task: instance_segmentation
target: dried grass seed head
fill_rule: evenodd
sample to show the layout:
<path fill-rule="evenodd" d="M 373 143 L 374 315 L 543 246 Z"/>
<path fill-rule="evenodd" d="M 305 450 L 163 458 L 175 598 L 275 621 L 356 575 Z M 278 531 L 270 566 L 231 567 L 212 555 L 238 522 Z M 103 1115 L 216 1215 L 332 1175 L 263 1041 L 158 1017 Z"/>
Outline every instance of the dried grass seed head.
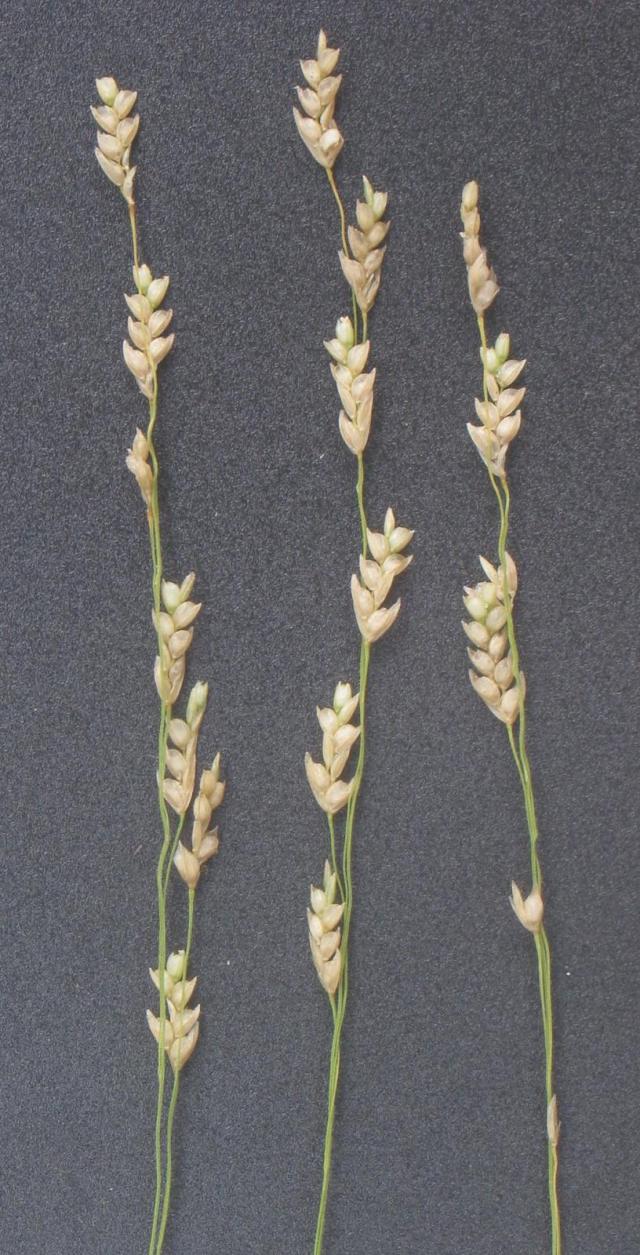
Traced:
<path fill-rule="evenodd" d="M 323 342 L 333 360 L 330 367 L 343 407 L 339 416 L 339 430 L 347 446 L 356 456 L 362 453 L 368 441 L 371 425 L 373 401 L 373 391 L 376 373 L 375 369 L 365 372 L 370 349 L 370 341 L 356 344 L 353 326 L 350 318 L 342 317 L 336 325 L 336 334 L 333 339 Z"/>
<path fill-rule="evenodd" d="M 169 1015 L 169 1019 L 165 1021 L 163 1035 L 164 1047 L 175 1073 L 181 1069 L 191 1056 L 197 1043 L 199 1032 L 200 1005 L 189 1009 L 188 1004 L 196 984 L 196 978 L 187 980 L 184 950 L 168 956 L 163 982 Z M 149 1028 L 156 1042 L 160 1042 L 161 1022 L 149 1009 L 146 1014 Z M 160 987 L 159 972 L 150 969 L 151 978 L 157 989 Z"/>
<path fill-rule="evenodd" d="M 412 529 L 397 526 L 393 511 L 389 508 L 386 513 L 383 532 L 367 531 L 368 543 L 372 558 L 360 557 L 360 578 L 354 572 L 351 582 L 351 592 L 356 620 L 362 636 L 370 643 L 374 643 L 386 633 L 395 621 L 399 612 L 401 603 L 399 598 L 390 608 L 383 605 L 394 581 L 411 563 L 413 555 L 405 555 L 401 552 L 410 542 L 414 534 Z"/>
<path fill-rule="evenodd" d="M 224 798 L 226 785 L 220 778 L 220 753 L 214 759 L 210 768 L 202 772 L 199 789 L 193 808 L 194 820 L 192 830 L 192 846 L 191 851 L 180 841 L 174 861 L 179 874 L 189 887 L 195 889 L 198 883 L 202 866 L 217 853 L 219 846 L 219 828 L 209 829 L 209 824 L 213 813 L 221 804 Z"/>
<path fill-rule="evenodd" d="M 131 163 L 131 147 L 139 129 L 139 115 L 130 116 L 137 98 L 137 92 L 120 89 L 115 79 L 111 77 L 103 77 L 96 80 L 96 88 L 101 101 L 101 106 L 91 106 L 91 112 L 98 126 L 96 157 L 102 169 L 111 182 L 119 188 L 129 206 L 134 205 L 133 186 L 136 169 Z"/>
<path fill-rule="evenodd" d="M 345 806 L 353 792 L 354 780 L 344 781 L 340 778 L 346 767 L 351 750 L 360 734 L 360 728 L 350 722 L 358 707 L 359 695 L 352 693 L 350 684 L 340 683 L 336 686 L 332 707 L 317 708 L 317 718 L 323 733 L 323 762 L 315 762 L 308 752 L 305 756 L 305 769 L 309 785 L 318 803 L 327 814 L 334 815 Z"/>
<path fill-rule="evenodd" d="M 159 653 L 155 659 L 154 676 L 157 690 L 161 700 L 173 705 L 181 690 L 186 668 L 186 654 L 192 642 L 193 632 L 191 625 L 200 611 L 202 603 L 194 603 L 188 599 L 195 582 L 195 574 L 191 572 L 179 586 L 163 580 L 161 587 L 161 595 L 164 608 L 159 614 L 152 612 L 152 617 L 159 641 Z"/>
<path fill-rule="evenodd" d="M 541 893 L 538 887 L 534 887 L 525 899 L 517 885 L 512 880 L 510 902 L 515 914 L 525 929 L 535 934 L 539 933 L 542 927 L 544 911 L 544 905 Z"/>
<path fill-rule="evenodd" d="M 359 307 L 366 314 L 373 305 L 380 287 L 381 269 L 386 247 L 381 247 L 390 227 L 389 221 L 383 221 L 388 199 L 388 193 L 374 190 L 369 180 L 363 176 L 364 201 L 357 201 L 356 208 L 357 227 L 350 225 L 348 229 L 348 238 L 353 256 L 349 257 L 341 250 L 339 257 L 344 276 L 353 292 Z"/>
<path fill-rule="evenodd" d="M 167 803 L 180 815 L 185 815 L 191 801 L 195 782 L 197 745 L 198 736 L 206 705 L 208 686 L 202 682 L 198 682 L 192 690 L 188 701 L 185 719 L 171 718 L 168 725 L 168 738 L 171 744 L 166 753 L 166 766 L 168 773 L 162 783 L 163 795 Z"/>
<path fill-rule="evenodd" d="M 507 613 L 505 602 L 503 572 L 481 556 L 480 561 L 487 579 L 473 586 L 465 586 L 463 601 L 471 620 L 463 623 L 463 629 L 475 648 L 468 648 L 468 654 L 474 669 L 469 671 L 469 678 L 473 688 L 496 717 L 507 725 L 513 725 L 518 717 L 526 690 L 524 672 L 519 673 L 520 684 L 515 680 L 512 658 L 506 629 Z M 517 589 L 517 571 L 513 559 L 507 553 L 506 558 L 510 601 L 514 599 Z"/>
<path fill-rule="evenodd" d="M 493 474 L 501 478 L 505 477 L 506 457 L 510 446 L 520 430 L 522 416 L 520 406 L 527 390 L 523 387 L 517 388 L 512 386 L 518 379 L 526 363 L 526 359 L 510 359 L 510 340 L 508 334 L 503 332 L 498 337 L 494 346 L 480 349 L 488 397 L 487 401 L 475 398 L 475 410 L 481 426 L 468 423 L 467 430 L 484 463 Z"/>
<path fill-rule="evenodd" d="M 491 305 L 499 290 L 495 274 L 489 263 L 486 250 L 480 245 L 480 235 L 481 221 L 478 207 L 479 189 L 477 182 L 471 180 L 463 188 L 460 213 L 463 225 L 461 236 L 463 243 L 463 255 L 467 269 L 470 300 L 477 316 L 481 317 Z"/>
<path fill-rule="evenodd" d="M 316 161 L 325 169 L 331 170 L 344 144 L 344 140 L 334 118 L 336 98 L 343 76 L 333 74 L 339 58 L 339 50 L 328 47 L 325 32 L 320 30 L 315 59 L 302 60 L 300 64 L 307 85 L 296 89 L 302 112 L 297 108 L 293 108 L 294 119 L 300 136 Z"/>
<path fill-rule="evenodd" d="M 134 376 L 143 395 L 149 399 L 154 396 L 156 369 L 172 348 L 175 338 L 173 333 L 167 336 L 164 333 L 172 320 L 173 310 L 160 308 L 165 297 L 169 284 L 169 276 L 154 278 L 147 265 L 132 269 L 137 290 L 134 294 L 125 294 L 125 300 L 129 309 L 128 330 L 131 342 L 123 341 L 123 353 L 126 365 Z"/>
<path fill-rule="evenodd" d="M 153 472 L 150 460 L 150 451 L 146 436 L 138 427 L 131 448 L 127 451 L 126 466 L 136 479 L 143 499 L 148 507 L 151 503 L 153 488 Z"/>
<path fill-rule="evenodd" d="M 341 958 L 340 951 L 341 931 L 339 926 L 344 910 L 344 903 L 336 903 L 337 876 L 331 870 L 330 864 L 326 860 L 325 865 L 322 889 L 312 885 L 310 891 L 310 906 L 307 910 L 310 948 L 315 968 L 321 983 L 329 995 L 333 995 L 338 987 L 341 974 Z"/>

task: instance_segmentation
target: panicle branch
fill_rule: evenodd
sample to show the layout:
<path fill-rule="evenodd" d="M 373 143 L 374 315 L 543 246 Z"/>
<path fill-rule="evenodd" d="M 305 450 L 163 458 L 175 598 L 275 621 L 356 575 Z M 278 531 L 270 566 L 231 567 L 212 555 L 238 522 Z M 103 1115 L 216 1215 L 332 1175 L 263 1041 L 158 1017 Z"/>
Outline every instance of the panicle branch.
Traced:
<path fill-rule="evenodd" d="M 348 226 L 348 239 L 353 257 L 341 250 L 339 257 L 344 276 L 352 290 L 362 314 L 367 314 L 373 305 L 379 289 L 381 277 L 381 268 L 386 248 L 381 245 L 389 230 L 390 222 L 382 220 L 387 208 L 388 193 L 380 191 L 375 191 L 367 178 L 363 176 L 364 201 L 356 201 L 357 227 Z"/>
<path fill-rule="evenodd" d="M 328 47 L 325 33 L 321 30 L 318 39 L 315 59 L 302 60 L 300 64 L 307 86 L 295 88 L 302 111 L 293 107 L 294 118 L 300 136 L 316 161 L 325 169 L 331 170 L 344 144 L 344 139 L 334 119 L 336 98 L 343 76 L 333 74 L 339 58 L 339 50 Z"/>
<path fill-rule="evenodd" d="M 480 562 L 487 579 L 473 586 L 465 586 L 464 604 L 470 619 L 461 625 L 475 648 L 467 651 L 474 670 L 469 670 L 469 678 L 474 689 L 497 718 L 505 724 L 512 725 L 518 718 L 521 700 L 525 695 L 525 675 L 519 670 L 519 684 L 514 675 L 513 658 L 508 639 L 507 624 L 508 613 L 505 603 L 503 570 L 494 566 L 486 558 L 480 557 Z M 517 572 L 514 560 L 507 554 L 509 600 L 513 602 L 517 589 Z"/>
<path fill-rule="evenodd" d="M 339 925 L 343 915 L 345 904 L 341 902 L 336 902 L 337 876 L 327 859 L 324 869 L 323 887 L 319 888 L 312 885 L 310 891 L 310 906 L 307 910 L 310 948 L 314 965 L 322 986 L 330 996 L 334 995 L 339 985 L 342 965 L 340 948 L 341 932 Z"/>
<path fill-rule="evenodd" d="M 347 782 L 341 779 L 352 748 L 360 734 L 360 728 L 350 722 L 358 707 L 359 693 L 353 694 L 349 684 L 340 682 L 336 687 L 332 707 L 317 708 L 317 718 L 323 733 L 322 753 L 324 760 L 320 763 L 314 761 L 308 752 L 305 757 L 305 768 L 309 785 L 318 803 L 327 814 L 334 815 L 346 805 L 353 791 L 353 779 Z"/>
<path fill-rule="evenodd" d="M 196 978 L 187 979 L 185 950 L 180 950 L 169 955 L 163 975 L 163 984 L 169 1012 L 169 1021 L 163 1024 L 151 1011 L 147 1009 L 147 1022 L 154 1039 L 159 1043 L 163 1033 L 164 1047 L 174 1072 L 181 1070 L 188 1061 L 196 1047 L 199 1035 L 200 1004 L 193 1008 L 188 1007 L 196 982 Z M 160 990 L 160 972 L 149 968 L 151 978 L 156 988 Z"/>
<path fill-rule="evenodd" d="M 118 187 L 130 208 L 134 205 L 133 187 L 136 167 L 131 165 L 131 147 L 139 129 L 139 115 L 130 116 L 137 99 L 137 92 L 120 89 L 115 79 L 111 77 L 103 77 L 96 80 L 96 86 L 101 102 L 101 106 L 91 106 L 92 115 L 98 125 L 96 155 L 97 160 L 108 179 Z"/>
<path fill-rule="evenodd" d="M 493 302 L 499 290 L 495 274 L 489 263 L 486 249 L 480 245 L 480 233 L 481 221 L 478 207 L 479 189 L 477 182 L 471 181 L 464 185 L 460 210 L 463 227 L 461 234 L 463 241 L 463 255 L 467 269 L 469 294 L 472 305 L 477 316 L 482 316 Z"/>
<path fill-rule="evenodd" d="M 372 557 L 368 559 L 361 555 L 359 563 L 360 577 L 354 572 L 351 582 L 351 592 L 357 625 L 364 640 L 371 644 L 381 638 L 394 623 L 398 615 L 401 603 L 399 598 L 390 608 L 383 605 L 394 581 L 411 563 L 413 555 L 403 555 L 401 551 L 409 544 L 414 534 L 413 530 L 396 525 L 394 512 L 389 508 L 386 513 L 383 532 L 374 532 L 367 529 L 367 538 Z"/>

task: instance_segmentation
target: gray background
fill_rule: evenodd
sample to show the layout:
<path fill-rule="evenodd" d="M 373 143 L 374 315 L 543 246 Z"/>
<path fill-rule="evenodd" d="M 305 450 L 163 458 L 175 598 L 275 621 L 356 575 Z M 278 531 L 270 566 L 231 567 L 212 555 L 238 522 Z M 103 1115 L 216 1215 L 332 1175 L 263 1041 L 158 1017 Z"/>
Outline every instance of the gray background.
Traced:
<path fill-rule="evenodd" d="M 506 738 L 467 686 L 459 586 L 478 575 L 476 553 L 493 553 L 497 519 L 485 474 L 464 430 L 480 375 L 457 233 L 460 185 L 480 179 L 487 242 L 503 287 L 491 328 L 509 328 L 517 354 L 528 356 L 526 421 L 512 458 L 513 538 L 522 578 L 517 620 L 530 689 L 530 742 L 539 802 L 558 1025 L 557 1071 L 563 1128 L 561 1188 L 567 1255 L 633 1255 L 639 1250 L 638 1049 L 638 495 L 637 412 L 639 333 L 637 7 L 634 3 L 208 4 L 204 2 L 77 4 L 11 6 L 3 17 L 2 344 L 2 725 L 5 848 L 2 867 L 3 1101 L 1 1251 L 17 1255 L 128 1255 L 145 1250 L 152 1182 L 153 1047 L 144 1024 L 155 935 L 153 881 L 158 834 L 153 795 L 155 703 L 144 514 L 122 458 L 145 409 L 120 359 L 130 262 L 126 211 L 93 160 L 93 76 L 109 73 L 140 92 L 139 202 L 144 258 L 171 276 L 177 348 L 162 372 L 160 443 L 167 570 L 180 576 L 193 566 L 204 603 L 189 674 L 210 679 L 212 698 L 201 745 L 222 750 L 229 784 L 221 851 L 198 893 L 195 956 L 205 1029 L 184 1085 L 178 1124 L 178 1170 L 168 1252 L 299 1255 L 310 1250 L 318 1188 L 330 1019 L 309 961 L 304 915 L 309 880 L 321 874 L 326 828 L 303 779 L 302 752 L 320 745 L 314 711 L 340 677 L 355 678 L 357 644 L 347 588 L 357 548 L 352 462 L 337 434 L 337 399 L 321 343 L 348 302 L 337 264 L 337 218 L 323 177 L 295 135 L 290 112 L 297 56 L 311 55 L 321 21 L 344 52 L 339 116 L 347 141 L 338 174 L 350 206 L 362 171 L 391 192 L 392 235 L 371 332 L 379 375 L 374 435 L 367 454 L 369 515 L 378 525 L 389 502 L 418 531 L 399 624 L 373 654 L 367 778 L 356 836 L 352 997 L 347 1028 L 326 1254 L 523 1255 L 548 1249 L 540 1030 L 532 946 L 508 909 L 509 878 L 527 879 L 527 837 Z M 174 941 L 183 939 L 184 894 L 176 894 Z"/>

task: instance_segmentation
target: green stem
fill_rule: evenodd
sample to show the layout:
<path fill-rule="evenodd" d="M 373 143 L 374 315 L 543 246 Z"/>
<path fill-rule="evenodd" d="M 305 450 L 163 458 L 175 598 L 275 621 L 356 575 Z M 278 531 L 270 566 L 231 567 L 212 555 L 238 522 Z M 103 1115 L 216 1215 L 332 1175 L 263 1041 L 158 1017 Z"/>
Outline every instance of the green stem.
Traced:
<path fill-rule="evenodd" d="M 167 1119 L 166 1142 L 166 1167 L 164 1195 L 162 1209 L 162 1215 L 155 1255 L 161 1255 L 163 1248 L 167 1225 L 171 1194 L 173 1169 L 173 1158 L 172 1153 L 174 1120 L 180 1084 L 180 1067 L 176 1066 L 174 1073 L 174 1077 Z M 189 889 L 188 908 L 188 929 L 183 972 L 183 991 L 188 975 L 193 936 L 195 889 Z"/>
<path fill-rule="evenodd" d="M 155 1195 L 148 1251 L 151 1255 L 155 1246 L 162 1192 L 162 1120 L 164 1105 L 166 1065 L 164 1044 L 167 1013 L 164 978 L 166 963 L 166 887 L 164 870 L 172 839 L 170 819 L 162 788 L 165 772 L 168 726 L 171 716 L 171 705 L 161 698 L 158 737 L 158 756 L 157 779 L 158 801 L 163 837 L 156 870 L 156 884 L 158 923 L 159 1031 L 157 1073 L 158 1080 L 154 1142 L 155 1156 Z M 147 512 L 152 566 L 152 590 L 159 653 L 161 649 L 159 621 L 163 567 L 158 488 L 159 466 L 153 437 L 158 414 L 158 386 L 157 375 L 154 368 L 152 396 L 149 400 L 149 420 L 146 434 L 153 473 L 151 501 Z M 135 205 L 129 207 L 129 214 L 136 283 L 138 288 L 139 249 Z"/>
<path fill-rule="evenodd" d="M 335 819 L 333 815 L 329 814 L 327 815 L 330 837 L 330 843 L 332 870 L 336 877 L 337 884 L 341 899 L 344 900 L 344 891 L 338 863 L 336 843 L 335 823 Z"/>
<path fill-rule="evenodd" d="M 507 545 L 509 528 L 511 499 L 507 478 L 497 477 L 488 465 L 489 478 L 499 506 L 500 524 L 498 543 L 498 556 L 502 577 L 504 605 L 507 617 L 506 625 L 514 677 L 519 692 L 519 723 L 517 744 L 512 725 L 507 725 L 508 739 L 521 784 L 529 838 L 532 881 L 534 887 L 542 892 L 542 875 L 538 852 L 539 834 L 531 769 L 526 746 L 526 716 L 524 691 L 513 611 L 513 599 L 508 580 Z M 545 1087 L 547 1107 L 554 1097 L 554 1043 L 551 964 L 551 953 L 546 931 L 543 925 L 534 936 L 537 958 L 541 1011 L 545 1049 Z M 557 1186 L 558 1168 L 558 1149 L 548 1138 L 548 1188 L 551 1224 L 551 1255 L 561 1255 L 561 1228 Z M 477 319 L 483 353 L 483 392 L 485 404 L 488 400 L 486 358 L 487 342 L 483 315 Z"/>
<path fill-rule="evenodd" d="M 178 844 L 180 840 L 186 819 L 186 812 L 180 816 L 174 835 L 166 864 L 164 875 L 163 889 L 166 901 L 167 891 L 175 854 L 176 854 Z"/>
<path fill-rule="evenodd" d="M 359 694 L 360 732 L 358 756 L 352 792 L 348 803 L 344 837 L 341 893 L 345 905 L 342 922 L 342 933 L 340 949 L 342 967 L 337 999 L 330 997 L 334 1022 L 329 1070 L 327 1112 L 323 1156 L 323 1174 L 314 1245 L 314 1255 L 322 1255 L 332 1158 L 335 1112 L 340 1070 L 342 1033 L 348 998 L 349 937 L 353 904 L 352 859 L 352 844 L 357 802 L 364 773 L 366 745 L 366 701 L 371 644 L 361 637 L 359 680 Z M 359 456 L 356 489 L 363 557 L 367 554 L 367 522 L 364 501 L 364 462 Z M 332 817 L 330 819 L 331 847 L 335 870 L 338 871 L 335 847 L 335 831 Z"/>

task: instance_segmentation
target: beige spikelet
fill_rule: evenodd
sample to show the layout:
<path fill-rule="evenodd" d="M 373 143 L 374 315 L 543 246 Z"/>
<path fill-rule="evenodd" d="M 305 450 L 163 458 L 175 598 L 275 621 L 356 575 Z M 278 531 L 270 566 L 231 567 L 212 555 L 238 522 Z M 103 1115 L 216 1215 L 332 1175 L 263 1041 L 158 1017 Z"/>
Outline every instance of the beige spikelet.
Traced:
<path fill-rule="evenodd" d="M 150 452 L 147 438 L 138 427 L 132 445 L 128 452 L 126 458 L 126 466 L 134 476 L 138 485 L 143 499 L 148 507 L 151 503 L 153 488 L 153 471 L 149 460 Z"/>
<path fill-rule="evenodd" d="M 478 206 L 479 188 L 477 182 L 471 180 L 463 188 L 461 207 L 463 250 L 464 261 L 467 267 L 469 294 L 472 305 L 477 316 L 481 317 L 491 305 L 499 290 L 495 274 L 489 263 L 486 250 L 480 245 L 480 230 L 481 224 Z"/>
<path fill-rule="evenodd" d="M 333 997 L 338 987 L 341 974 L 341 956 L 340 952 L 341 930 L 339 926 L 344 910 L 344 903 L 336 903 L 337 877 L 331 870 L 330 864 L 326 860 L 324 870 L 323 889 L 311 885 L 310 898 L 311 906 L 307 910 L 310 947 L 315 968 L 321 983 L 328 994 Z"/>
<path fill-rule="evenodd" d="M 412 555 L 403 555 L 402 551 L 410 542 L 414 534 L 414 530 L 397 526 L 393 511 L 389 508 L 386 513 L 383 533 L 368 531 L 367 536 L 372 558 L 360 558 L 360 578 L 354 572 L 351 582 L 351 591 L 356 620 L 363 638 L 370 643 L 377 641 L 388 631 L 397 617 L 401 604 L 399 598 L 390 608 L 383 605 L 395 578 L 405 570 L 412 560 Z"/>
<path fill-rule="evenodd" d="M 173 315 L 172 309 L 160 309 L 169 285 L 169 276 L 154 278 L 148 266 L 144 265 L 133 269 L 134 279 L 138 290 L 133 294 L 125 294 L 125 300 L 129 309 L 128 330 L 131 342 L 123 341 L 123 353 L 126 365 L 134 376 L 143 395 L 149 399 L 153 397 L 157 367 L 170 351 L 175 339 L 174 334 L 164 335 Z"/>
<path fill-rule="evenodd" d="M 317 162 L 325 169 L 331 170 L 344 144 L 344 139 L 335 121 L 334 113 L 337 94 L 341 83 L 342 76 L 333 74 L 339 58 L 339 50 L 328 47 L 325 32 L 320 30 L 315 59 L 302 60 L 300 64 L 307 86 L 295 88 L 302 111 L 294 106 L 293 113 L 297 129 L 303 141 Z"/>
<path fill-rule="evenodd" d="M 513 662 L 506 629 L 507 613 L 504 596 L 502 570 L 498 570 L 484 558 L 479 558 L 487 579 L 472 587 L 465 586 L 464 605 L 471 619 L 461 624 L 475 649 L 468 648 L 468 654 L 474 669 L 469 671 L 470 682 L 477 693 L 496 717 L 510 726 L 517 720 L 521 704 L 525 698 L 526 688 L 524 672 L 519 673 L 520 685 L 514 677 Z M 506 554 L 508 574 L 509 596 L 512 603 L 517 590 L 517 570 L 512 558 Z"/>
<path fill-rule="evenodd" d="M 518 919 L 525 929 L 535 934 L 539 933 L 542 927 L 544 912 L 544 904 L 539 887 L 535 886 L 525 899 L 516 883 L 512 881 L 510 901 L 512 908 Z"/>
<path fill-rule="evenodd" d="M 195 889 L 199 880 L 201 867 L 218 852 L 219 844 L 218 828 L 208 830 L 213 812 L 222 804 L 225 792 L 225 783 L 220 780 L 220 754 L 217 754 L 210 768 L 202 773 L 198 792 L 193 807 L 194 820 L 192 830 L 192 845 L 190 850 L 180 842 L 174 860 L 176 868 L 189 888 Z"/>
<path fill-rule="evenodd" d="M 198 1041 L 199 1031 L 200 1005 L 190 1009 L 188 1005 L 196 983 L 196 978 L 188 980 L 186 971 L 185 952 L 179 951 L 170 955 L 167 961 L 163 982 L 169 1016 L 164 1025 L 164 1047 L 174 1072 L 181 1070 L 191 1056 Z M 149 1009 L 146 1014 L 149 1028 L 156 1042 L 160 1042 L 161 1022 Z M 150 970 L 151 978 L 157 989 L 160 985 L 158 971 Z"/>
<path fill-rule="evenodd" d="M 519 432 L 521 424 L 521 405 L 526 389 L 513 387 L 527 361 L 510 359 L 510 339 L 507 333 L 502 332 L 498 337 L 493 347 L 481 350 L 488 396 L 486 400 L 475 399 L 476 414 L 482 426 L 468 423 L 467 430 L 481 457 L 491 472 L 504 479 L 506 457 L 511 444 Z"/>
<path fill-rule="evenodd" d="M 168 774 L 162 782 L 163 795 L 167 803 L 180 815 L 185 814 L 191 801 L 195 780 L 198 733 L 203 719 L 208 693 L 207 683 L 199 682 L 192 689 L 189 697 L 185 719 L 170 719 L 168 727 L 168 738 L 171 744 L 166 753 L 166 767 Z"/>
<path fill-rule="evenodd" d="M 131 147 L 139 129 L 139 115 L 130 116 L 137 98 L 137 92 L 121 90 L 113 77 L 104 77 L 96 80 L 96 87 L 102 103 L 98 106 L 91 106 L 91 112 L 98 125 L 96 157 L 104 173 L 120 190 L 129 206 L 134 206 L 133 185 L 136 167 L 131 166 Z"/>
<path fill-rule="evenodd" d="M 356 344 L 352 320 L 345 316 L 337 321 L 335 338 L 324 342 L 325 347 L 333 359 L 331 369 L 343 408 L 339 416 L 339 430 L 349 449 L 357 456 L 362 453 L 368 441 L 370 431 L 373 405 L 373 392 L 376 370 L 364 371 L 369 354 L 370 342 Z"/>
<path fill-rule="evenodd" d="M 352 256 L 348 257 L 342 250 L 339 257 L 344 276 L 353 292 L 359 307 L 363 313 L 368 313 L 375 301 L 380 285 L 382 264 L 386 250 L 382 245 L 390 226 L 389 221 L 383 221 L 388 199 L 388 193 L 374 190 L 369 180 L 363 177 L 364 201 L 357 201 L 356 207 L 357 227 L 348 226 L 348 238 Z"/>
<path fill-rule="evenodd" d="M 155 660 L 154 676 L 158 693 L 161 699 L 171 705 L 175 703 L 181 690 L 186 668 L 186 655 L 193 638 L 192 624 L 201 609 L 201 603 L 194 603 L 188 599 L 195 582 L 195 573 L 190 573 L 179 586 L 171 582 L 163 581 L 161 587 L 161 597 L 164 608 L 158 615 L 153 610 L 152 617 L 158 637 L 160 651 Z"/>
<path fill-rule="evenodd" d="M 346 805 L 353 790 L 354 779 L 347 782 L 341 779 L 352 748 L 360 734 L 360 728 L 350 722 L 358 706 L 359 694 L 353 695 L 350 684 L 340 683 L 336 686 L 332 708 L 317 708 L 317 717 L 323 732 L 323 763 L 315 762 L 308 752 L 305 757 L 305 769 L 309 785 L 318 803 L 327 814 L 334 815 Z"/>

